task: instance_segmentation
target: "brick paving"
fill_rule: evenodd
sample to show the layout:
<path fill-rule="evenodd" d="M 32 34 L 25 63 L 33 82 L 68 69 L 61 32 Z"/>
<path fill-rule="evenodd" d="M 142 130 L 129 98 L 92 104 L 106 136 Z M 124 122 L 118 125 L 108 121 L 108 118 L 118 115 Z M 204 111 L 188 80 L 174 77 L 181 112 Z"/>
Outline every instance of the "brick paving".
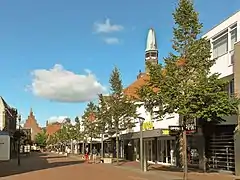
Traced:
<path fill-rule="evenodd" d="M 179 180 L 182 178 L 182 174 L 177 172 L 151 171 L 146 173 L 140 172 L 139 168 L 134 166 L 129 166 L 122 164 L 121 166 L 117 166 L 104 164 L 91 164 L 83 163 L 80 158 L 72 157 L 65 157 L 58 155 L 54 154 L 42 153 L 36 153 L 27 158 L 23 158 L 19 168 L 17 165 L 16 159 L 10 162 L 6 162 L 0 163 L 0 180 L 43 180 L 51 180 L 55 179 L 60 180 L 67 180 L 65 179 L 77 180 L 81 179 L 88 180 L 94 179 L 101 180 L 162 180 Z M 213 179 L 222 180 L 229 180 L 234 178 L 229 176 L 216 174 L 191 174 L 190 172 L 189 179 L 194 180 L 215 180 Z"/>
<path fill-rule="evenodd" d="M 160 165 L 151 165 L 147 168 L 149 169 L 147 173 L 146 171 L 145 174 L 161 177 L 169 179 L 181 179 L 183 176 L 183 172 L 180 172 L 175 169 L 176 170 L 172 170 L 169 168 L 164 167 Z M 188 179 L 191 180 L 231 180 L 235 179 L 235 176 L 229 174 L 217 173 L 209 173 L 193 172 L 193 171 L 188 173 Z M 139 163 L 135 161 L 130 161 L 132 162 L 120 162 L 118 168 L 128 169 L 129 170 L 136 171 L 140 172 L 140 163 Z"/>

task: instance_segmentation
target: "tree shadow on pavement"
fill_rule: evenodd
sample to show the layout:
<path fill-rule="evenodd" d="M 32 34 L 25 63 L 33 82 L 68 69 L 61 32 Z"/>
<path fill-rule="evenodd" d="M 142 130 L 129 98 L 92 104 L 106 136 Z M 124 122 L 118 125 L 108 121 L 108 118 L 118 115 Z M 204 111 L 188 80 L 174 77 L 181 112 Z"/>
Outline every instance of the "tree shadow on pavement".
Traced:
<path fill-rule="evenodd" d="M 4 162 L 0 163 L 0 177 L 4 177 L 19 174 L 35 171 L 53 168 L 67 166 L 75 165 L 78 164 L 83 163 L 83 161 L 77 160 L 72 160 L 63 156 L 56 155 L 52 155 L 47 153 L 33 153 L 28 157 L 21 158 L 21 164 L 19 167 L 17 164 L 17 159 L 12 160 L 8 162 Z"/>

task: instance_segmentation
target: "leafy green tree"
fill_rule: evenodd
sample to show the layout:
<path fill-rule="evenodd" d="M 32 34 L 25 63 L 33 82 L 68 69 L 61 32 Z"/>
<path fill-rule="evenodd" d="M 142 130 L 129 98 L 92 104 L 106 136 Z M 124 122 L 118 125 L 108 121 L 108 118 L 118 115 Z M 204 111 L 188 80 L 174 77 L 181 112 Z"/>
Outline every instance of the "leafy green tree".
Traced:
<path fill-rule="evenodd" d="M 76 116 L 75 119 L 75 123 L 74 127 L 75 131 L 75 135 L 74 139 L 79 143 L 81 141 L 83 141 L 84 144 L 84 138 L 84 134 L 81 129 L 82 125 L 80 120 L 78 116 Z M 84 153 L 84 145 L 82 146 L 82 150 Z"/>
<path fill-rule="evenodd" d="M 42 148 L 46 147 L 47 143 L 48 135 L 47 135 L 45 130 L 43 130 L 43 131 L 37 134 L 36 133 L 35 139 L 35 143 Z"/>
<path fill-rule="evenodd" d="M 104 148 L 103 140 L 104 134 L 105 134 L 107 129 L 107 125 L 111 123 L 112 117 L 111 119 L 111 115 L 109 111 L 109 107 L 107 101 L 107 96 L 104 97 L 101 93 L 99 96 L 99 102 L 97 110 L 97 118 L 98 128 L 101 134 L 101 155 L 103 158 L 104 154 L 103 150 Z"/>
<path fill-rule="evenodd" d="M 208 121 L 213 121 L 217 123 L 223 120 L 223 116 L 228 116 L 236 113 L 237 107 L 239 100 L 234 97 L 229 97 L 228 93 L 224 90 L 228 82 L 219 78 L 219 74 L 210 72 L 210 68 L 215 64 L 215 59 L 211 59 L 211 47 L 209 41 L 204 38 L 199 38 L 199 34 L 201 33 L 202 24 L 199 23 L 198 14 L 195 10 L 192 1 L 188 0 L 179 0 L 178 6 L 177 6 L 173 15 L 175 22 L 175 26 L 173 30 L 173 49 L 175 53 L 170 53 L 168 57 L 165 60 L 165 66 L 163 69 L 162 65 L 152 66 L 150 64 L 150 86 L 159 89 L 154 98 L 161 97 L 160 100 L 164 105 L 164 109 L 160 108 L 159 114 L 166 113 L 178 113 L 181 118 L 181 124 L 185 127 L 194 120 L 196 120 L 201 123 L 204 123 Z M 181 145 L 181 154 L 182 164 L 184 161 L 185 173 L 187 169 L 186 146 L 186 135 L 184 131 L 180 139 Z"/>
<path fill-rule="evenodd" d="M 49 136 L 46 143 L 47 143 L 48 146 L 53 146 L 57 144 L 58 143 L 58 139 L 56 137 L 56 133 L 54 133 L 54 134 Z"/>
<path fill-rule="evenodd" d="M 97 111 L 97 107 L 93 102 L 89 102 L 87 105 L 87 106 L 82 117 L 82 125 L 84 128 L 84 132 L 82 133 L 86 134 L 84 135 L 90 138 L 90 150 L 92 154 L 92 142 L 93 138 L 95 138 L 99 137 L 99 133 L 100 134 L 96 119 Z"/>
<path fill-rule="evenodd" d="M 109 80 L 111 93 L 109 97 L 107 99 L 109 111 L 109 113 L 111 116 L 111 120 L 108 125 L 108 131 L 110 132 L 114 132 L 116 136 L 116 153 L 117 165 L 119 162 L 119 135 L 120 131 L 125 130 L 129 128 L 131 128 L 135 125 L 133 119 L 134 121 L 137 117 L 136 110 L 137 106 L 130 100 L 128 98 L 123 92 L 123 88 L 122 81 L 121 79 L 119 70 L 115 67 L 113 70 Z"/>
<path fill-rule="evenodd" d="M 75 117 L 74 134 L 73 132 L 74 135 L 73 139 L 77 140 L 78 141 L 84 140 L 83 139 L 83 135 L 81 131 L 81 124 L 78 116 Z"/>

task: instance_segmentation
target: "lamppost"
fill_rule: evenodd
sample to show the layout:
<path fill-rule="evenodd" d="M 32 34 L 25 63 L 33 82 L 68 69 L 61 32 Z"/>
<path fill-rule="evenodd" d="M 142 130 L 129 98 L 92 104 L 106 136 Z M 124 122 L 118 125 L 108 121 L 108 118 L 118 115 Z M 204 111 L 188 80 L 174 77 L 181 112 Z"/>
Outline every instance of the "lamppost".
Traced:
<path fill-rule="evenodd" d="M 144 145 L 143 134 L 143 124 L 145 119 L 140 117 L 139 116 L 140 128 L 140 160 L 141 170 L 145 172 L 147 171 L 147 167 L 146 152 L 146 145 Z"/>
<path fill-rule="evenodd" d="M 95 114 L 92 112 L 91 112 L 88 118 L 91 124 L 90 127 L 91 125 L 91 130 L 90 134 L 91 132 L 90 143 L 90 149 L 91 159 L 92 157 L 92 152 L 93 148 L 91 147 L 93 146 L 92 143 L 93 145 L 92 141 L 93 137 L 93 133 L 92 130 L 93 132 L 93 127 L 96 125 L 94 124 L 95 122 L 94 123 L 96 116 L 95 118 Z"/>
<path fill-rule="evenodd" d="M 20 166 L 21 165 L 20 160 L 20 149 L 21 145 L 20 147 L 21 134 L 20 129 L 21 131 L 20 127 L 21 117 L 21 115 L 18 115 L 18 122 L 19 124 L 18 129 L 19 133 L 18 140 L 18 159 L 17 163 L 18 161 L 18 166 Z"/>
<path fill-rule="evenodd" d="M 143 121 L 144 120 L 140 119 L 140 160 L 141 170 L 144 171 L 144 163 L 143 158 L 144 154 L 143 151 L 144 153 L 143 148 Z"/>

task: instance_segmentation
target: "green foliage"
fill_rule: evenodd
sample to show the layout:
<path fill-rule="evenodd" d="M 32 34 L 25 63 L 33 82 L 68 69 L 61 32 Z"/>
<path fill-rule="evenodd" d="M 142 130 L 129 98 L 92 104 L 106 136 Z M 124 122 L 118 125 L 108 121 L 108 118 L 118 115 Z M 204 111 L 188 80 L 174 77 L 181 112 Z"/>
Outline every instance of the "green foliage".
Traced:
<path fill-rule="evenodd" d="M 47 144 L 48 134 L 47 136 L 46 131 L 43 130 L 43 131 L 37 134 L 36 133 L 35 139 L 35 143 L 42 148 L 46 146 Z"/>
<path fill-rule="evenodd" d="M 133 127 L 134 126 L 133 119 L 137 118 L 136 110 L 137 106 L 132 102 L 128 99 L 126 95 L 124 95 L 123 90 L 122 80 L 121 79 L 119 70 L 115 67 L 113 70 L 109 81 L 111 89 L 111 93 L 110 95 L 107 99 L 109 111 L 108 111 L 112 118 L 112 120 L 109 124 L 109 131 L 113 131 L 117 134 L 122 130 Z"/>
<path fill-rule="evenodd" d="M 156 104 L 156 100 L 158 99 L 160 105 L 164 103 L 164 108 L 160 108 L 158 113 L 160 117 L 163 113 L 171 113 L 175 112 L 183 116 L 183 120 L 190 119 L 200 119 L 206 121 L 214 121 L 218 122 L 221 121 L 223 116 L 227 116 L 236 113 L 237 105 L 240 102 L 235 97 L 229 98 L 229 94 L 224 90 L 228 82 L 219 78 L 219 74 L 211 74 L 210 69 L 215 62 L 216 61 L 211 59 L 211 47 L 209 41 L 204 38 L 198 38 L 199 34 L 201 31 L 202 25 L 198 19 L 198 14 L 194 9 L 193 3 L 188 0 L 179 0 L 178 6 L 173 14 L 175 22 L 173 44 L 173 48 L 176 52 L 176 54 L 169 53 L 169 57 L 165 58 L 165 65 L 164 69 L 161 65 L 154 66 L 150 64 L 150 80 L 148 90 L 141 89 L 140 92 L 142 92 L 141 96 L 143 100 L 148 99 L 151 103 Z M 159 89 L 155 94 L 149 91 L 150 86 Z"/>
<path fill-rule="evenodd" d="M 97 106 L 92 102 L 91 102 L 87 104 L 87 107 L 82 117 L 82 125 L 84 128 L 84 136 L 92 138 L 97 138 L 99 135 L 99 130 L 96 118 L 97 112 Z"/>
<path fill-rule="evenodd" d="M 75 119 L 75 124 L 72 128 L 72 139 L 79 141 L 83 140 L 83 135 L 81 131 L 81 125 L 78 115 Z"/>
<path fill-rule="evenodd" d="M 154 91 L 151 85 L 147 82 L 146 81 L 146 85 L 144 85 L 137 90 L 137 94 L 138 98 L 135 100 L 139 103 L 138 104 L 139 107 L 144 106 L 145 110 L 150 113 L 152 118 L 157 119 L 161 119 L 165 113 L 164 109 L 163 108 L 163 99 L 161 95 L 163 94 L 159 93 L 159 90 Z"/>
<path fill-rule="evenodd" d="M 97 108 L 97 119 L 98 127 L 101 133 L 105 133 L 107 129 L 106 129 L 108 124 L 111 124 L 112 118 L 110 113 L 108 104 L 107 99 L 109 97 L 104 97 L 101 93 L 99 96 L 99 104 Z"/>
<path fill-rule="evenodd" d="M 117 163 L 118 165 L 119 159 L 118 161 L 119 153 L 119 143 L 118 139 L 119 133 L 120 131 L 125 130 L 134 126 L 134 121 L 137 117 L 136 110 L 137 106 L 127 98 L 125 94 L 123 92 L 123 87 L 121 78 L 119 70 L 115 67 L 113 70 L 109 80 L 111 92 L 110 96 L 108 96 L 107 101 L 107 105 L 109 114 L 111 119 L 108 123 L 108 132 L 113 133 L 113 131 L 116 135 L 116 144 L 117 154 L 116 152 Z"/>
<path fill-rule="evenodd" d="M 58 142 L 57 133 L 54 134 L 49 136 L 46 143 L 48 144 L 46 145 L 56 145 Z"/>

